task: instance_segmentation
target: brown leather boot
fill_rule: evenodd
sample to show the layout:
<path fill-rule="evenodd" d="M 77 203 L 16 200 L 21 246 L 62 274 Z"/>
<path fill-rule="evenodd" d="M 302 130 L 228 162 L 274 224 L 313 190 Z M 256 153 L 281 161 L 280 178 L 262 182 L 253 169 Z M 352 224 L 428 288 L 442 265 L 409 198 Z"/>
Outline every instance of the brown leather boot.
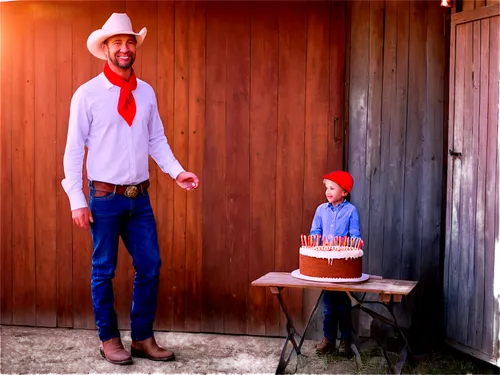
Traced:
<path fill-rule="evenodd" d="M 329 341 L 325 336 L 320 343 L 316 346 L 316 352 L 320 354 L 325 354 L 334 350 L 335 349 L 335 345 Z"/>
<path fill-rule="evenodd" d="M 100 348 L 100 352 L 103 357 L 109 362 L 114 364 L 123 365 L 129 365 L 133 363 L 133 361 L 129 353 L 124 348 L 120 338 L 116 337 L 117 338 L 112 338 L 102 343 Z"/>
<path fill-rule="evenodd" d="M 342 340 L 340 345 L 339 352 L 349 359 L 353 357 L 354 354 L 351 347 L 351 341 L 349 340 Z"/>
<path fill-rule="evenodd" d="M 162 348 L 158 346 L 154 337 L 154 336 L 145 340 L 139 341 L 132 341 L 131 346 L 131 353 L 132 357 L 145 358 L 156 361 L 170 361 L 175 360 L 175 356 L 173 352 Z"/>

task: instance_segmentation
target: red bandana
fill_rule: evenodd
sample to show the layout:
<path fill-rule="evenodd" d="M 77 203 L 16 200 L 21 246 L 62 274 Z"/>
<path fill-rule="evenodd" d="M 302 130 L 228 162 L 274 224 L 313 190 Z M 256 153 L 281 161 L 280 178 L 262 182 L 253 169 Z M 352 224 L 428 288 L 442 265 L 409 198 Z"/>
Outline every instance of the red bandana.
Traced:
<path fill-rule="evenodd" d="M 135 73 L 133 69 L 129 81 L 125 81 L 121 76 L 116 73 L 112 71 L 107 62 L 105 63 L 104 70 L 104 74 L 109 81 L 114 85 L 120 87 L 120 94 L 118 102 L 118 112 L 123 118 L 129 126 L 132 126 L 133 120 L 135 116 L 136 112 L 136 105 L 134 97 L 132 93 L 137 87 L 137 81 Z"/>

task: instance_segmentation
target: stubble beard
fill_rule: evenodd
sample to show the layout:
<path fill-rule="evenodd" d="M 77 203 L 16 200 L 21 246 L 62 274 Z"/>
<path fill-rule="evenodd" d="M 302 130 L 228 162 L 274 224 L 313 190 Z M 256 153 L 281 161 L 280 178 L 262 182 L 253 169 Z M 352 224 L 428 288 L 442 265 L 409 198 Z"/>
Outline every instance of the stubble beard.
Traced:
<path fill-rule="evenodd" d="M 130 55 L 130 59 L 128 63 L 124 64 L 120 63 L 119 62 L 115 54 L 114 56 L 110 58 L 110 59 L 113 64 L 114 65 L 119 68 L 122 69 L 126 70 L 132 67 L 133 63 L 135 62 L 135 57 L 134 55 Z"/>

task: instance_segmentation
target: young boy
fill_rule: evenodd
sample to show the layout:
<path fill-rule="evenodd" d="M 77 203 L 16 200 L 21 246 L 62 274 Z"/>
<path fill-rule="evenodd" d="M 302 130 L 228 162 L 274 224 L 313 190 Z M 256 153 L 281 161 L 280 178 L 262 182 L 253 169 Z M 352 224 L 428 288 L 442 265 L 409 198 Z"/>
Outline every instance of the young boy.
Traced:
<path fill-rule="evenodd" d="M 326 190 L 326 196 L 328 203 L 321 204 L 316 210 L 310 231 L 310 235 L 319 235 L 327 237 L 346 236 L 360 238 L 360 231 L 359 216 L 356 208 L 345 199 L 351 191 L 354 183 L 352 176 L 348 173 L 343 171 L 335 171 L 324 176 L 323 180 Z M 325 291 L 323 300 L 324 304 L 324 319 L 323 324 L 324 338 L 316 347 L 317 352 L 323 354 L 334 350 L 337 336 L 337 324 L 339 324 L 341 336 L 341 346 L 344 346 L 344 353 L 348 358 L 352 357 L 351 342 L 351 321 L 350 317 L 351 301 L 346 292 Z"/>

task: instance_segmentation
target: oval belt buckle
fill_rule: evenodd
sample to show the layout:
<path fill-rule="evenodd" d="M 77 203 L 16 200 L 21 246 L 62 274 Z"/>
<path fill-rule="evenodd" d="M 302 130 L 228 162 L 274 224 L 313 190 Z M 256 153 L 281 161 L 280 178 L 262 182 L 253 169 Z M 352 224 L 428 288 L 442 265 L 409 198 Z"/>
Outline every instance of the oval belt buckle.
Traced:
<path fill-rule="evenodd" d="M 126 197 L 130 198 L 134 198 L 138 195 L 139 191 L 137 187 L 138 186 L 128 186 L 125 191 L 124 194 Z"/>

